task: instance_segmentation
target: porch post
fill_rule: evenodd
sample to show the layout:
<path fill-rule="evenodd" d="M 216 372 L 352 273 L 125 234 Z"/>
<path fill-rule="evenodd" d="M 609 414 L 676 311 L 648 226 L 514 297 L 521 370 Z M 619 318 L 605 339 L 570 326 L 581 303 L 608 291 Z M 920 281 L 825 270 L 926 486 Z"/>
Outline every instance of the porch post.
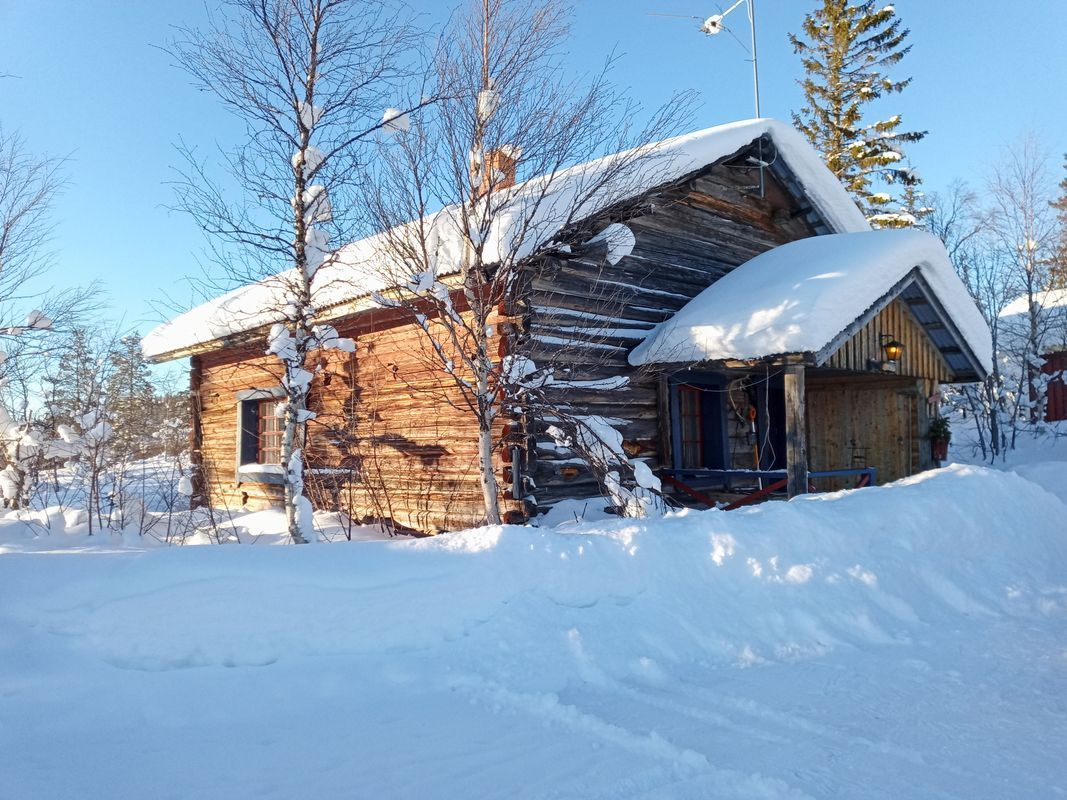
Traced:
<path fill-rule="evenodd" d="M 787 487 L 788 498 L 808 492 L 808 471 L 805 414 L 805 378 L 804 365 L 787 366 L 784 377 Z"/>

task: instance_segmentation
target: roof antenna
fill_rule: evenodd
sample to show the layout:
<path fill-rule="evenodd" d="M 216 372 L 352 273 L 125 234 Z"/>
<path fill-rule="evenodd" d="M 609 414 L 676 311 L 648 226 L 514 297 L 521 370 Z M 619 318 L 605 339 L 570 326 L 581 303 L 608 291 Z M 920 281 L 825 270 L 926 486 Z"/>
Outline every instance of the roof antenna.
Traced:
<path fill-rule="evenodd" d="M 750 54 L 753 71 L 753 86 L 755 113 L 756 118 L 761 118 L 755 15 L 755 0 L 737 0 L 729 8 L 706 18 L 650 12 L 650 15 L 696 20 L 701 23 L 698 30 L 709 36 L 714 36 L 724 31 L 728 33 Z M 746 46 L 724 23 L 725 18 L 743 4 L 747 4 L 748 19 L 750 24 L 750 46 Z M 764 179 L 763 172 L 765 165 L 762 153 L 762 136 L 758 144 L 758 153 L 760 177 L 760 197 L 764 197 Z"/>

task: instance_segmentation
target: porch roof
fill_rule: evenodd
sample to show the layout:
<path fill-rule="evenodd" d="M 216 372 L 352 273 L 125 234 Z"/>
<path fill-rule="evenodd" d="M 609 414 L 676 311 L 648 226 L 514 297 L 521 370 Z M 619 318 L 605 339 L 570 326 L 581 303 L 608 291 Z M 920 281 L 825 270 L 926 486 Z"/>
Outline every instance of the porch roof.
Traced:
<path fill-rule="evenodd" d="M 993 366 L 990 330 L 953 269 L 942 243 L 934 235 L 914 230 L 878 230 L 811 237 L 774 248 L 741 265 L 696 296 L 673 316 L 652 329 L 628 357 L 632 365 L 756 359 L 801 354 L 817 365 L 823 364 L 851 335 L 897 297 L 903 298 L 959 380 L 982 378 Z"/>

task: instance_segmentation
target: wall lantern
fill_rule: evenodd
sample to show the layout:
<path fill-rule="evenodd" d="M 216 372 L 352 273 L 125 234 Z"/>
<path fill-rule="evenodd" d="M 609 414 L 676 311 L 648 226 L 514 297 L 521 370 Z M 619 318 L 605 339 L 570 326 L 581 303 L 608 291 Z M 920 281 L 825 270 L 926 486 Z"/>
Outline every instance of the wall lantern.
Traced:
<path fill-rule="evenodd" d="M 895 363 L 899 361 L 904 351 L 905 345 L 894 338 L 893 334 L 881 334 L 882 346 L 887 362 Z"/>
<path fill-rule="evenodd" d="M 868 368 L 874 371 L 887 372 L 896 372 L 904 351 L 905 345 L 896 339 L 893 334 L 880 334 L 881 347 L 883 351 L 884 360 L 880 361 L 872 360 L 868 360 Z"/>

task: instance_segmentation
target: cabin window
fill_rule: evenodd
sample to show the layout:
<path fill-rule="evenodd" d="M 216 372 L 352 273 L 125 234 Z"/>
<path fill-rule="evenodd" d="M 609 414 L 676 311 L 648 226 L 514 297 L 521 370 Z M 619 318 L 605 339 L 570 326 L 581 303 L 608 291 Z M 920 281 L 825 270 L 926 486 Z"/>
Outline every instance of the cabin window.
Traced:
<path fill-rule="evenodd" d="M 722 470 L 783 469 L 785 464 L 784 397 L 781 375 L 703 373 L 686 371 L 670 378 L 671 447 L 672 465 L 675 470 Z M 755 410 L 755 420 L 749 413 Z"/>
<path fill-rule="evenodd" d="M 271 389 L 256 389 L 239 392 L 237 396 L 238 433 L 236 445 L 237 482 L 278 483 L 283 480 L 282 453 L 282 440 L 284 433 L 284 418 L 277 414 L 284 402 L 284 391 L 279 387 Z"/>
<path fill-rule="evenodd" d="M 284 431 L 283 402 L 278 400 L 271 399 L 258 401 L 256 414 L 258 418 L 257 455 L 256 462 L 260 464 L 281 464 L 282 458 L 282 442 Z"/>
<path fill-rule="evenodd" d="M 725 443 L 725 419 L 723 395 L 723 380 L 717 376 L 687 373 L 683 376 L 671 381 L 671 406 L 673 418 L 673 467 L 680 470 L 689 469 L 722 469 L 728 467 Z"/>

